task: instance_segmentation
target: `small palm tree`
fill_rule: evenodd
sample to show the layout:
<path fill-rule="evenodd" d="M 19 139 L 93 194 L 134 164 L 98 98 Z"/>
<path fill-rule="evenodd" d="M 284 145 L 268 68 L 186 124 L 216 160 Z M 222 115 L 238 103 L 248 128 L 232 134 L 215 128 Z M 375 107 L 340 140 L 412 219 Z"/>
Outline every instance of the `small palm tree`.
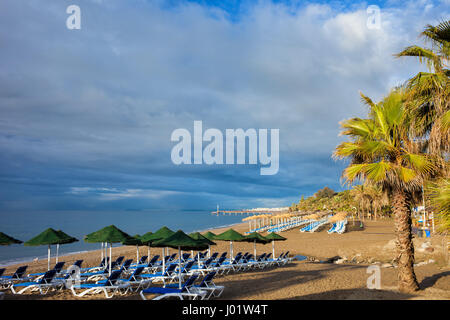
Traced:
<path fill-rule="evenodd" d="M 350 141 L 342 143 L 335 148 L 334 157 L 351 159 L 351 164 L 343 171 L 343 178 L 349 183 L 359 180 L 368 181 L 378 185 L 391 194 L 393 209 L 395 216 L 395 225 L 397 252 L 399 290 L 403 292 L 410 292 L 420 289 L 414 271 L 414 247 L 412 242 L 410 194 L 421 188 L 423 181 L 435 171 L 435 163 L 430 155 L 418 153 L 416 143 L 409 135 L 409 129 L 411 122 L 411 118 L 404 108 L 405 93 L 399 89 L 391 92 L 387 97 L 377 104 L 362 94 L 363 101 L 369 105 L 370 110 L 368 119 L 354 118 L 341 122 L 342 130 L 341 134 L 350 137 Z"/>
<path fill-rule="evenodd" d="M 358 209 L 358 216 L 364 220 L 364 211 L 368 212 L 370 208 L 371 199 L 370 198 L 369 194 L 368 194 L 366 185 L 362 184 L 360 185 L 355 185 L 351 191 L 352 196 L 354 197 L 354 201 L 357 203 Z"/>
<path fill-rule="evenodd" d="M 371 206 L 374 212 L 374 216 L 375 222 L 377 219 L 377 213 L 381 212 L 382 207 L 389 204 L 389 200 L 386 192 L 384 192 L 382 188 L 378 185 L 374 184 L 368 184 L 367 190 L 369 196 L 371 200 Z"/>

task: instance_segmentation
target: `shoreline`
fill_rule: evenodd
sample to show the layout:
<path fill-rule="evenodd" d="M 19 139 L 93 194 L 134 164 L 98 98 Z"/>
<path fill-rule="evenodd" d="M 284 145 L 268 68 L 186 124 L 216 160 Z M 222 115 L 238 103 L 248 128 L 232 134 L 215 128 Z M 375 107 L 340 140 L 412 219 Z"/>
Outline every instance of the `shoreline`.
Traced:
<path fill-rule="evenodd" d="M 6 268 L 17 265 L 22 264 L 28 264 L 33 263 L 36 258 L 40 261 L 47 260 L 48 255 L 43 255 L 35 257 L 28 257 L 18 258 L 14 260 L 10 260 L 0 261 L 0 268 Z M 198 232 L 203 233 L 211 231 L 231 228 L 246 223 L 242 222 L 234 223 L 201 230 L 196 230 L 188 233 Z M 65 253 L 58 256 L 58 261 L 62 261 L 63 258 L 74 255 L 79 255 L 93 253 L 101 249 L 94 249 L 92 250 L 82 250 Z M 113 243 L 113 248 L 130 247 L 125 245 L 119 245 L 115 247 Z M 52 254 L 50 258 L 54 260 L 56 256 Z"/>

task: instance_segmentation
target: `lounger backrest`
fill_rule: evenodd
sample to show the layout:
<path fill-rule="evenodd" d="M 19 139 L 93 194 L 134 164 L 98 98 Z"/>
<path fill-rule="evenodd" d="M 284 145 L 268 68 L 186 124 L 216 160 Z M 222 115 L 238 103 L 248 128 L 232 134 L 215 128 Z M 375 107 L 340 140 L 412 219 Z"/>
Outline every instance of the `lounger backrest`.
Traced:
<path fill-rule="evenodd" d="M 149 267 L 153 266 L 154 262 L 155 264 L 158 259 L 159 259 L 159 255 L 155 255 L 149 262 L 147 266 Z"/>
<path fill-rule="evenodd" d="M 115 283 L 119 278 L 122 271 L 120 270 L 115 270 L 117 271 L 113 271 L 109 277 L 107 279 L 104 284 L 106 285 L 104 286 L 111 286 L 115 284 Z"/>
<path fill-rule="evenodd" d="M 217 267 L 218 267 L 225 261 L 226 257 L 223 256 L 219 258 L 215 265 Z"/>
<path fill-rule="evenodd" d="M 213 260 L 217 258 L 218 254 L 218 252 L 216 252 L 212 254 L 211 257 Z"/>
<path fill-rule="evenodd" d="M 175 253 L 170 256 L 170 260 L 168 261 L 170 261 L 174 260 L 177 254 Z"/>
<path fill-rule="evenodd" d="M 192 267 L 194 263 L 194 261 L 191 261 L 187 263 L 184 267 L 182 271 L 182 273 L 185 273 L 189 271 Z"/>
<path fill-rule="evenodd" d="M 241 260 L 242 256 L 242 254 L 238 253 L 238 255 L 236 255 L 232 263 L 232 264 L 236 264 Z"/>
<path fill-rule="evenodd" d="M 221 256 L 222 257 L 226 257 L 227 256 L 227 252 L 223 252 Z"/>
<path fill-rule="evenodd" d="M 273 253 L 270 253 L 266 255 L 265 260 L 271 259 L 270 258 L 272 254 Z"/>
<path fill-rule="evenodd" d="M 120 265 L 124 259 L 126 257 L 122 256 L 120 256 L 116 259 L 115 263 L 116 261 L 116 265 Z"/>
<path fill-rule="evenodd" d="M 54 267 L 53 269 L 58 273 L 61 271 L 65 263 L 66 262 L 58 262 Z"/>
<path fill-rule="evenodd" d="M 137 267 L 131 276 L 130 279 L 132 279 L 136 280 L 136 276 L 138 276 L 143 272 L 144 268 L 145 267 Z"/>
<path fill-rule="evenodd" d="M 208 267 L 211 263 L 213 260 L 213 259 L 211 256 L 210 258 L 206 260 L 203 264 L 203 267 Z"/>
<path fill-rule="evenodd" d="M 28 266 L 22 266 L 18 268 L 15 272 L 12 277 L 12 279 L 21 279 L 24 275 L 26 271 Z"/>
<path fill-rule="evenodd" d="M 203 278 L 203 279 L 199 286 L 200 287 L 206 287 L 208 283 L 210 283 L 216 274 L 216 273 L 217 272 L 213 271 L 209 273 Z"/>
<path fill-rule="evenodd" d="M 138 264 L 142 264 L 145 263 L 146 259 L 147 261 L 148 256 L 142 256 L 139 261 Z"/>
<path fill-rule="evenodd" d="M 189 253 L 186 253 L 182 255 L 182 261 L 184 261 L 188 259 L 189 259 L 190 255 Z"/>
<path fill-rule="evenodd" d="M 72 265 L 79 267 L 80 269 L 83 262 L 83 260 L 78 260 Z"/>
<path fill-rule="evenodd" d="M 57 272 L 55 269 L 53 269 L 48 271 L 44 274 L 44 276 L 40 279 L 39 283 L 42 284 L 46 284 L 50 283 L 53 279 Z"/>
<path fill-rule="evenodd" d="M 196 279 L 197 279 L 198 275 L 196 274 L 193 275 L 183 284 L 182 289 L 183 290 L 187 287 L 188 287 L 192 286 Z"/>
<path fill-rule="evenodd" d="M 172 264 L 171 264 L 167 267 L 165 272 L 164 275 L 166 276 L 170 276 L 172 272 L 173 273 L 174 272 L 177 266 L 178 265 L 174 263 Z"/>
<path fill-rule="evenodd" d="M 134 259 L 128 259 L 123 263 L 122 268 L 122 269 L 126 269 L 130 267 L 133 260 Z"/>
<path fill-rule="evenodd" d="M 1 268 L 0 271 L 0 277 L 1 277 L 6 269 L 5 268 Z"/>

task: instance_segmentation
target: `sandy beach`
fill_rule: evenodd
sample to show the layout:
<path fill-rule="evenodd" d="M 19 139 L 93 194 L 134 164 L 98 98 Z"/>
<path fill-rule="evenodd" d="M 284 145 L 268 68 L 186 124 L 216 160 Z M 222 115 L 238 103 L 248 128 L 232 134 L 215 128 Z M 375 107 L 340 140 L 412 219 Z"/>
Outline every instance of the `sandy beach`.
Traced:
<path fill-rule="evenodd" d="M 392 220 L 383 220 L 379 221 L 366 221 L 364 231 L 350 231 L 343 234 L 327 234 L 326 229 L 313 233 L 301 233 L 297 228 L 281 233 L 288 240 L 275 242 L 276 254 L 289 250 L 291 256 L 301 255 L 306 256 L 307 260 L 293 262 L 281 267 L 236 273 L 218 277 L 215 281 L 216 284 L 225 286 L 225 290 L 220 299 L 240 300 L 267 299 L 271 300 L 286 299 L 450 299 L 450 269 L 446 260 L 446 239 L 438 235 L 431 238 L 415 238 L 416 266 L 415 271 L 422 290 L 412 294 L 404 294 L 397 291 L 397 273 L 392 261 L 395 256 L 394 229 Z M 75 298 L 69 290 L 50 292 L 46 295 L 35 293 L 23 295 L 13 295 L 9 289 L 5 291 L 5 299 L 65 299 L 104 299 L 104 294 Z M 67 266 L 78 259 L 84 259 L 83 267 L 94 266 L 99 263 L 100 250 L 60 257 L 60 261 L 65 261 Z M 381 265 L 381 290 L 369 290 L 366 285 L 368 276 L 367 267 L 372 264 Z M 136 248 L 127 246 L 113 248 L 113 258 L 123 254 L 128 258 L 136 259 Z M 28 263 L 30 272 L 46 271 L 47 259 Z M 234 252 L 253 252 L 253 243 L 234 243 Z M 229 251 L 229 241 L 217 241 L 217 246 L 211 247 L 212 251 Z M 257 244 L 257 253 L 273 251 L 271 244 L 263 245 Z M 117 295 L 112 299 L 140 299 L 138 293 L 132 293 L 124 296 Z M 243 232 L 248 231 L 248 225 L 244 223 L 233 227 L 236 231 Z M 14 272 L 18 265 L 8 266 L 5 275 Z M 151 248 L 152 255 L 162 253 L 160 248 Z M 147 247 L 141 247 L 141 255 L 147 254 Z M 220 233 L 226 229 L 213 229 L 214 234 Z M 323 263 L 332 259 L 335 263 Z M 423 249 L 429 246 L 433 249 Z"/>

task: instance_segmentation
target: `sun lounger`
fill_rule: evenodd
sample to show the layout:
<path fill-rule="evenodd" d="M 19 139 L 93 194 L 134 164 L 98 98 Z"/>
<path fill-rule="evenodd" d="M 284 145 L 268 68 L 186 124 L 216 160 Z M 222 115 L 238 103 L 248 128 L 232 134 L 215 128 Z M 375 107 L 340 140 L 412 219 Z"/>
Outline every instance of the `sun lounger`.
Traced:
<path fill-rule="evenodd" d="M 65 263 L 66 262 L 59 262 L 53 267 L 55 268 L 51 269 L 56 271 L 56 274 L 60 273 Z M 28 277 L 33 278 L 36 280 L 40 279 L 46 272 L 41 272 L 43 273 L 37 273 L 29 274 Z"/>
<path fill-rule="evenodd" d="M 98 266 L 92 267 L 82 268 L 81 271 L 84 272 L 94 272 L 105 269 L 105 261 L 106 259 L 106 263 L 109 267 L 108 261 L 109 263 L 109 257 L 105 258 L 103 258 Z"/>
<path fill-rule="evenodd" d="M 224 290 L 224 286 L 217 286 L 213 281 L 213 279 L 217 273 L 214 271 L 212 271 L 205 276 L 202 281 L 199 285 L 194 285 L 195 288 L 198 288 L 203 291 L 206 291 L 210 294 L 206 294 L 203 298 L 209 300 L 212 296 L 216 297 L 220 297 L 220 296 Z"/>
<path fill-rule="evenodd" d="M 34 291 L 39 290 L 41 294 L 46 294 L 50 288 L 54 288 L 59 286 L 62 287 L 61 282 L 52 282 L 56 274 L 56 270 L 53 269 L 46 272 L 39 281 L 35 281 L 19 283 L 13 284 L 11 287 L 11 291 L 15 294 L 22 294 L 28 290 Z M 17 289 L 23 287 L 20 291 L 16 291 Z"/>
<path fill-rule="evenodd" d="M 172 263 L 165 268 L 167 269 L 163 272 L 158 272 L 151 274 L 141 274 L 141 277 L 146 280 L 153 282 L 163 281 L 164 285 L 166 281 L 167 280 L 171 280 L 174 278 L 174 274 L 178 264 Z"/>
<path fill-rule="evenodd" d="M 130 285 L 129 283 L 119 283 L 118 280 L 122 272 L 121 270 L 117 270 L 112 272 L 110 276 L 105 280 L 98 283 L 89 284 L 87 283 L 71 286 L 71 290 L 74 295 L 78 297 L 82 297 L 87 294 L 97 294 L 103 292 L 107 299 L 112 298 L 118 291 L 122 291 L 127 292 Z M 85 290 L 79 293 L 78 294 L 77 290 L 81 290 L 83 289 Z"/>
<path fill-rule="evenodd" d="M 189 298 L 196 299 L 199 297 L 203 298 L 206 294 L 206 291 L 194 289 L 191 288 L 199 275 L 193 275 L 188 278 L 181 288 L 175 287 L 175 284 L 171 286 L 163 287 L 152 287 L 145 289 L 140 292 L 140 295 L 143 300 L 147 300 L 144 294 L 160 294 L 152 300 L 160 300 L 166 298 L 173 297 L 177 297 L 181 300 L 184 300 L 184 298 Z"/>
<path fill-rule="evenodd" d="M 5 275 L 0 277 L 0 286 L 3 288 L 8 288 L 8 287 L 16 282 L 21 281 L 27 281 L 31 279 L 25 276 L 26 269 L 27 271 L 28 266 L 19 266 L 12 276 Z"/>

